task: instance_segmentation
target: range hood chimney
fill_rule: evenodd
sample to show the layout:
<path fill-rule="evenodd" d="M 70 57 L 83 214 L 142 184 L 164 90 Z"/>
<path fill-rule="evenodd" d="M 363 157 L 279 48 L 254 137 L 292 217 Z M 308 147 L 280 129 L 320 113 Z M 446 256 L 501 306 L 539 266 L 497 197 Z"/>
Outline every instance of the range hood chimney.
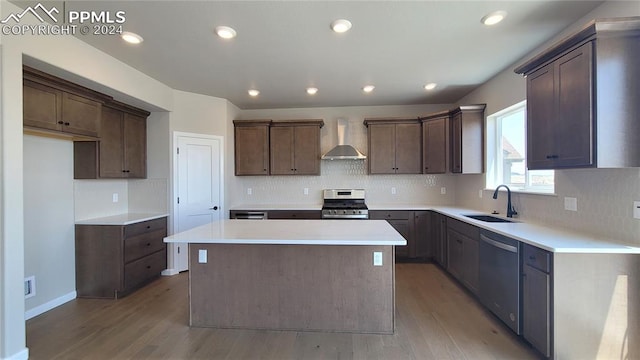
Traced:
<path fill-rule="evenodd" d="M 322 160 L 363 160 L 367 157 L 359 151 L 354 147 L 348 144 L 348 120 L 340 117 L 337 121 L 338 145 L 322 156 Z"/>

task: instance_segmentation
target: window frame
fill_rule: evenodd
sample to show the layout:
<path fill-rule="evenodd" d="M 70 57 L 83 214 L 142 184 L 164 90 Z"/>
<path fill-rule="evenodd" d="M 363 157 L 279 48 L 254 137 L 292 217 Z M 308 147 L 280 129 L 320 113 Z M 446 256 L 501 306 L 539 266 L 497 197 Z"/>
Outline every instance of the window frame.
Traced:
<path fill-rule="evenodd" d="M 502 119 L 519 111 L 524 111 L 525 143 L 524 155 L 525 167 L 524 171 L 525 183 L 524 187 L 510 184 L 505 184 L 510 187 L 512 192 L 542 195 L 555 195 L 555 171 L 551 170 L 528 170 L 527 165 L 526 142 L 527 118 L 526 106 L 527 100 L 522 101 L 514 104 L 487 116 L 486 127 L 487 140 L 486 143 L 486 161 L 487 167 L 485 175 L 485 190 L 494 190 L 498 185 L 503 184 L 503 155 L 501 150 L 502 132 Z M 530 180 L 532 175 L 540 171 L 552 172 L 554 177 L 554 184 L 549 187 L 545 187 L 531 186 Z"/>

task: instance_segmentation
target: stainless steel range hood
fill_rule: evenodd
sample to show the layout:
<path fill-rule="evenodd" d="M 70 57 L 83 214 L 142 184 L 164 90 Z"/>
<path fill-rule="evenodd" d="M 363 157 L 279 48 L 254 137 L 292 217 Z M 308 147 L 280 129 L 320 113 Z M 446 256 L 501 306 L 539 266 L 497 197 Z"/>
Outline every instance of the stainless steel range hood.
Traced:
<path fill-rule="evenodd" d="M 337 121 L 338 145 L 332 149 L 322 156 L 322 160 L 363 160 L 367 157 L 359 151 L 354 147 L 345 142 L 346 138 L 348 135 L 348 121 L 340 117 Z"/>

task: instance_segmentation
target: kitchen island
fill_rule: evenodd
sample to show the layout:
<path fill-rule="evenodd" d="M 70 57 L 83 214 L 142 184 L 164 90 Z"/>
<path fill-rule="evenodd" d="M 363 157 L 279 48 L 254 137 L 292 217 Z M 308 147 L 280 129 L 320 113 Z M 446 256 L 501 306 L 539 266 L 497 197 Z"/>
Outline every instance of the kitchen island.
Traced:
<path fill-rule="evenodd" d="M 384 220 L 222 220 L 167 237 L 165 243 L 189 243 L 189 260 L 190 326 L 202 327 L 318 331 L 393 334 L 395 300 L 394 247 L 406 245 L 406 240 Z"/>

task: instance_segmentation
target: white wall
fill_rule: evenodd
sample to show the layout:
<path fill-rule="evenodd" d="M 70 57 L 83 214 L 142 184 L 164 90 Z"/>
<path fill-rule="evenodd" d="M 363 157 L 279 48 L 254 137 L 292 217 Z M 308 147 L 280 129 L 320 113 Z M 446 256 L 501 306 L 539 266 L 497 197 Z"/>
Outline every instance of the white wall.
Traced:
<path fill-rule="evenodd" d="M 167 86 L 145 75 L 123 63 L 71 36 L 4 36 L 0 37 L 2 46 L 1 61 L 0 94 L 2 98 L 0 137 L 0 192 L 1 196 L 0 221 L 0 303 L 0 358 L 27 358 L 28 352 L 25 346 L 25 302 L 22 294 L 25 266 L 24 247 L 23 154 L 22 115 L 22 65 L 25 54 L 28 61 L 48 65 L 46 70 L 57 75 L 63 75 L 105 92 L 117 95 L 120 100 L 137 99 L 136 106 L 145 105 L 150 110 L 172 110 L 173 91 Z M 2 18 L 22 10 L 5 0 L 0 0 L 0 10 Z M 29 19 L 25 18 L 21 23 L 28 23 Z"/>
<path fill-rule="evenodd" d="M 27 299 L 25 305 L 26 314 L 37 314 L 56 306 L 67 299 L 75 298 L 74 212 L 73 191 L 73 145 L 72 141 L 24 135 L 24 192 L 25 254 L 24 277 L 35 276 L 35 296 Z"/>
<path fill-rule="evenodd" d="M 366 190 L 367 204 L 388 204 L 392 203 L 450 205 L 455 201 L 455 176 L 447 175 L 367 175 L 367 161 L 333 161 L 323 160 L 321 164 L 321 176 L 235 176 L 230 182 L 228 193 L 233 208 L 242 205 L 283 203 L 287 204 L 318 205 L 322 203 L 322 188 L 362 188 Z M 244 110 L 240 112 L 239 119 L 270 119 L 274 120 L 319 118 L 324 120 L 325 124 L 321 131 L 321 150 L 323 154 L 337 145 L 337 118 L 346 118 L 349 123 L 348 141 L 362 152 L 367 154 L 367 129 L 363 123 L 364 118 L 387 117 L 416 117 L 430 114 L 451 108 L 450 104 L 390 106 L 364 106 L 317 108 Z M 447 195 L 440 195 L 440 187 L 447 187 Z M 309 195 L 304 195 L 303 188 L 309 188 Z M 396 187 L 396 195 L 391 194 L 391 187 Z M 247 188 L 252 188 L 252 195 L 247 195 Z M 232 154 L 226 157 L 233 161 Z"/>
<path fill-rule="evenodd" d="M 640 220 L 632 219 L 632 210 L 633 200 L 640 200 L 640 169 L 598 169 L 556 170 L 556 196 L 532 195 L 518 194 L 514 195 L 514 204 L 522 220 L 602 236 L 603 239 L 625 241 L 640 245 Z M 486 116 L 526 99 L 526 83 L 523 77 L 514 73 L 513 68 L 525 60 L 543 51 L 546 47 L 582 27 L 595 18 L 634 16 L 640 15 L 640 7 L 637 1 L 608 1 L 524 58 L 506 69 L 479 88 L 458 102 L 463 103 L 487 103 Z M 478 195 L 478 190 L 485 188 L 485 175 L 471 175 L 456 178 L 456 205 L 487 211 L 497 209 L 503 213 L 506 211 L 506 196 L 500 195 L 498 202 L 491 198 L 491 191 L 484 191 L 482 200 Z M 576 197 L 578 201 L 578 212 L 564 211 L 564 197 Z"/>

